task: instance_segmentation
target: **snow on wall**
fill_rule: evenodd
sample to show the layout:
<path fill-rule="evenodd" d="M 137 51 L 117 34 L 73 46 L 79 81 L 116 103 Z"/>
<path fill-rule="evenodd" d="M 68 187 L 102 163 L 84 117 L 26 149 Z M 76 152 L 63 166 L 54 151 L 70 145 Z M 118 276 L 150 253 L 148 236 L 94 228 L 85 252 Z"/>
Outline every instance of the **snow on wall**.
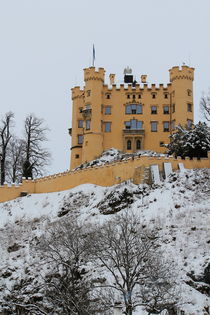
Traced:
<path fill-rule="evenodd" d="M 162 164 L 164 165 L 164 170 L 165 178 L 168 178 L 171 173 L 173 172 L 171 163 L 166 163 Z"/>

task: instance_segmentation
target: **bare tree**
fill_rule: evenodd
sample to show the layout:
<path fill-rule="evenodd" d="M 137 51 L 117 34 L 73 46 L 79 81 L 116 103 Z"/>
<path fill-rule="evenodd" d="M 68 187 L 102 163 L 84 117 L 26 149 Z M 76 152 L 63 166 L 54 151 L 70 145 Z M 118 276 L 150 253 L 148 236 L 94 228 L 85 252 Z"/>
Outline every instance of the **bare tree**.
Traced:
<path fill-rule="evenodd" d="M 12 112 L 7 112 L 4 117 L 1 121 L 0 132 L 0 151 L 1 169 L 0 167 L 1 174 L 1 178 L 0 182 L 2 186 L 3 185 L 5 181 L 6 173 L 6 162 L 8 146 L 11 139 L 12 138 L 11 129 L 13 125 L 13 121 L 14 115 Z"/>
<path fill-rule="evenodd" d="M 201 111 L 205 119 L 209 122 L 210 120 L 210 89 L 207 95 L 203 94 L 200 101 L 200 105 Z"/>
<path fill-rule="evenodd" d="M 22 178 L 23 165 L 24 145 L 23 140 L 16 138 L 15 139 L 14 135 L 10 142 L 8 148 L 8 154 L 6 162 L 8 166 L 7 167 L 7 176 L 9 181 L 13 183 L 17 183 L 21 182 Z"/>
<path fill-rule="evenodd" d="M 50 155 L 49 151 L 42 146 L 43 142 L 47 140 L 46 133 L 48 129 L 44 124 L 44 120 L 36 117 L 32 113 L 26 117 L 24 124 L 24 135 L 23 139 L 24 143 L 24 152 L 23 173 L 23 177 L 27 178 L 31 177 L 32 178 L 35 176 L 42 175 L 44 166 L 49 164 Z"/>
<path fill-rule="evenodd" d="M 114 288 L 125 307 L 125 315 L 132 315 L 133 310 L 138 306 L 148 306 L 152 303 L 153 299 L 158 299 L 159 290 L 157 289 L 160 282 L 164 286 L 165 290 L 169 292 L 175 286 L 174 282 L 167 286 L 171 279 L 169 277 L 166 282 L 163 272 L 165 263 L 162 259 L 158 242 L 158 238 L 156 234 L 142 227 L 139 218 L 132 213 L 126 212 L 125 214 L 116 216 L 114 220 L 109 222 L 99 229 L 95 237 L 93 254 L 98 261 L 104 266 L 105 272 L 109 274 L 108 278 L 112 280 L 102 285 L 103 287 Z M 162 310 L 168 307 L 164 301 L 164 296 L 161 296 L 162 308 L 159 302 L 159 308 Z M 176 300 L 171 300 L 170 307 L 176 303 Z M 150 296 L 151 292 L 155 287 L 154 296 Z M 151 281 L 151 269 L 154 281 Z M 149 286 L 152 282 L 151 288 L 148 292 Z M 157 263 L 160 269 L 156 269 Z M 165 273 L 170 270 L 166 268 Z"/>
<path fill-rule="evenodd" d="M 52 225 L 42 237 L 37 248 L 44 260 L 45 265 L 51 266 L 49 273 L 45 275 L 45 298 L 53 305 L 53 309 L 58 311 L 61 314 L 67 314 L 84 315 L 97 314 L 101 312 L 108 315 L 106 301 L 99 298 L 97 290 L 94 290 L 94 283 L 91 279 L 91 275 L 92 273 L 87 266 L 90 260 L 91 244 L 90 239 L 82 226 L 77 223 L 76 220 L 71 217 L 71 221 L 64 220 Z"/>

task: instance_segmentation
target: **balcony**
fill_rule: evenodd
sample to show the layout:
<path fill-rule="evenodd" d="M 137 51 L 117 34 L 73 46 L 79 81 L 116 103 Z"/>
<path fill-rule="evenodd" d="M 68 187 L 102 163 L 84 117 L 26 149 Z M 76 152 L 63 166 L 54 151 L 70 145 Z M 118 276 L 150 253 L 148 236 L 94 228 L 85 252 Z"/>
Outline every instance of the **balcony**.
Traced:
<path fill-rule="evenodd" d="M 123 134 L 126 135 L 144 135 L 145 131 L 144 129 L 123 129 Z"/>
<path fill-rule="evenodd" d="M 92 109 L 90 108 L 86 109 L 84 109 L 82 110 L 82 114 L 84 118 L 90 118 L 92 113 Z"/>

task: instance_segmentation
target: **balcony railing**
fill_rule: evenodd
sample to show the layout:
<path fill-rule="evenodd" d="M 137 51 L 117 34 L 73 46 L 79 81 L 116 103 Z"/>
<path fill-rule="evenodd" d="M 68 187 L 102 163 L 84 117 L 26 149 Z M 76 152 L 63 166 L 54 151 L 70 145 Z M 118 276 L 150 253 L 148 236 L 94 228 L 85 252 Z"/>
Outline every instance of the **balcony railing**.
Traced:
<path fill-rule="evenodd" d="M 123 129 L 123 134 L 127 134 L 125 135 L 129 134 L 132 135 L 136 134 L 140 135 L 144 135 L 145 131 L 144 129 Z"/>
<path fill-rule="evenodd" d="M 83 117 L 86 118 L 90 117 L 92 113 L 92 109 L 83 109 L 82 112 Z"/>

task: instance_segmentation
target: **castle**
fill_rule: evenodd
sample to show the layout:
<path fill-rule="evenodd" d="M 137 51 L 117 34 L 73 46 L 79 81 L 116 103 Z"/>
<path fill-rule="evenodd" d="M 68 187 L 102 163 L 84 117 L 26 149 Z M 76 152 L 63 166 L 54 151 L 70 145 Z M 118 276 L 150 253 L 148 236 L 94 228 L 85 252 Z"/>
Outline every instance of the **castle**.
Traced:
<path fill-rule="evenodd" d="M 172 67 L 169 71 L 170 82 L 165 87 L 162 83 L 157 86 L 154 84 L 148 85 L 146 75 L 141 75 L 140 79 L 140 83 L 134 79 L 131 69 L 126 68 L 124 72 L 124 79 L 122 84 L 116 84 L 115 74 L 109 74 L 109 84 L 105 84 L 105 72 L 104 68 L 99 68 L 98 70 L 94 67 L 84 69 L 84 79 L 85 85 L 83 89 L 77 86 L 72 89 L 72 104 L 73 108 L 72 121 L 72 127 L 68 130 L 72 137 L 71 158 L 71 164 L 70 168 L 73 169 L 82 163 L 92 160 L 100 156 L 103 151 L 113 147 L 126 153 L 130 153 L 140 150 L 151 150 L 164 153 L 166 148 L 163 146 L 169 142 L 169 135 L 175 130 L 175 126 L 180 124 L 190 126 L 193 122 L 193 91 L 194 69 L 183 64 L 182 68 L 176 67 Z"/>
<path fill-rule="evenodd" d="M 181 157 L 166 156 L 134 155 L 132 157 L 128 155 L 126 159 L 115 161 L 100 166 L 96 165 L 83 168 L 74 168 L 83 162 L 92 160 L 105 150 L 113 147 L 122 151 L 131 153 L 140 150 L 153 150 L 159 152 L 164 152 L 163 144 L 168 143 L 170 135 L 178 124 L 190 126 L 193 122 L 193 89 L 194 69 L 184 65 L 181 69 L 177 66 L 170 69 L 170 81 L 165 88 L 162 83 L 157 87 L 153 84 L 149 87 L 146 75 L 141 75 L 141 85 L 134 79 L 130 69 L 125 69 L 124 78 L 124 83 L 118 86 L 115 82 L 115 74 L 110 74 L 110 85 L 104 84 L 105 72 L 103 68 L 96 69 L 91 67 L 84 70 L 85 89 L 75 86 L 72 90 L 73 108 L 72 127 L 69 131 L 72 136 L 71 170 L 69 171 L 32 180 L 25 180 L 19 185 L 12 184 L 0 186 L 0 203 L 30 194 L 55 192 L 66 190 L 82 184 L 89 183 L 104 186 L 110 186 L 127 181 L 131 181 L 136 184 L 149 183 L 151 175 L 151 168 L 156 167 L 162 175 L 170 165 L 172 172 L 180 168 L 180 163 L 185 169 L 202 168 L 210 168 L 210 151 L 208 157 L 200 159 L 185 157 L 184 161 Z"/>

